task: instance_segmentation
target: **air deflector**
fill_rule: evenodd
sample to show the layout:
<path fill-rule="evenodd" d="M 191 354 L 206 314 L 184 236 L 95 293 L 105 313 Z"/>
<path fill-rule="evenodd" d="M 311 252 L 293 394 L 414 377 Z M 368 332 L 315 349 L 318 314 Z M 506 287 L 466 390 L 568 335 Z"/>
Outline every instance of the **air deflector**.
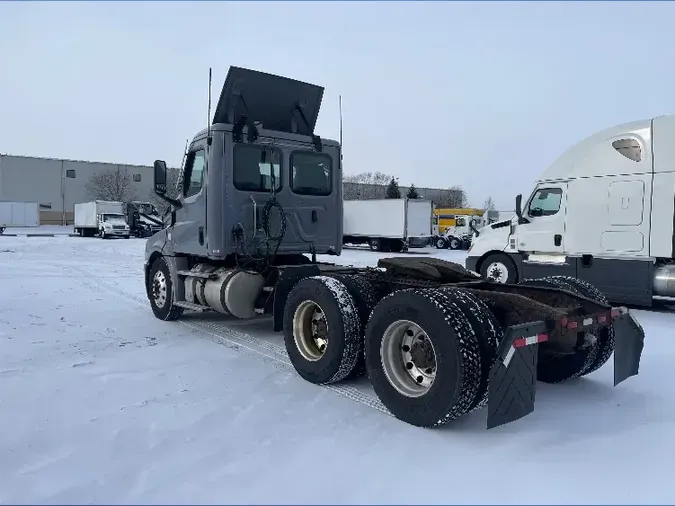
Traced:
<path fill-rule="evenodd" d="M 324 92 L 323 87 L 280 76 L 232 66 L 229 70 L 214 113 L 213 123 L 235 124 L 246 115 L 247 123 L 260 122 L 264 129 L 304 135 L 313 135 Z"/>

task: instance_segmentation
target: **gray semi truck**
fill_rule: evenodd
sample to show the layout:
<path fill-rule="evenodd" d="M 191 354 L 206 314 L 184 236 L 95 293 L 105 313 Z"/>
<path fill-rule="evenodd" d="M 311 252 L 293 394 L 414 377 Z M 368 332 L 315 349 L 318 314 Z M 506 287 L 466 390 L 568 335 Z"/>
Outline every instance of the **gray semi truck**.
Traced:
<path fill-rule="evenodd" d="M 213 311 L 244 320 L 270 314 L 274 331 L 282 332 L 289 359 L 300 377 L 315 384 L 327 384 L 366 374 L 378 398 L 395 417 L 419 427 L 439 426 L 487 405 L 487 427 L 491 428 L 520 418 L 533 411 L 537 380 L 553 384 L 592 373 L 614 356 L 614 385 L 638 373 L 645 332 L 625 307 L 613 307 L 589 284 L 573 278 L 556 276 L 512 285 L 491 282 L 457 264 L 424 257 L 379 259 L 378 268 L 358 268 L 317 261 L 317 255 L 341 255 L 343 218 L 341 145 L 316 135 L 314 129 L 323 96 L 322 87 L 256 71 L 231 66 L 210 124 L 191 141 L 183 169 L 182 193 L 176 198 L 167 197 L 167 164 L 159 159 L 154 164 L 154 191 L 171 205 L 167 226 L 147 240 L 145 259 L 145 284 L 153 315 L 164 321 L 179 319 L 184 311 Z"/>

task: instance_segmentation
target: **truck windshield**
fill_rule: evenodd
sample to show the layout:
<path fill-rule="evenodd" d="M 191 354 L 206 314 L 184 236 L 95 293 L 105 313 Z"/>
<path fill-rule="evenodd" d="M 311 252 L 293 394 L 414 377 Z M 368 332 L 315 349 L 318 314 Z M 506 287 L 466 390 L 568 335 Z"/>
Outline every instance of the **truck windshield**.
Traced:
<path fill-rule="evenodd" d="M 290 157 L 292 172 L 291 188 L 294 193 L 306 195 L 326 196 L 331 194 L 332 190 L 332 159 L 328 154 L 299 151 L 295 151 Z"/>
<path fill-rule="evenodd" d="M 120 214 L 103 214 L 102 217 L 103 221 L 113 221 L 124 220 L 124 215 Z"/>
<path fill-rule="evenodd" d="M 278 149 L 265 146 L 261 146 L 244 144 L 237 144 L 234 150 L 234 157 L 233 180 L 234 185 L 238 190 L 245 191 L 270 192 L 272 187 L 272 174 L 274 174 L 275 182 L 275 191 L 279 191 L 282 187 L 281 170 L 281 154 Z"/>

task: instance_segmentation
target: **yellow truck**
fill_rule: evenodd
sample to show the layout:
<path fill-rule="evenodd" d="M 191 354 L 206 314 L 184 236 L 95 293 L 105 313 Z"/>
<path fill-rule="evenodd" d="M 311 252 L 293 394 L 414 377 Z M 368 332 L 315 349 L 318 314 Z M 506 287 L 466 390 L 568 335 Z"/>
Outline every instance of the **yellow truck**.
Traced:
<path fill-rule="evenodd" d="M 478 229 L 485 225 L 484 218 L 486 211 L 482 209 L 470 208 L 435 208 L 433 217 L 434 245 L 439 249 L 449 248 L 454 250 L 461 249 L 467 249 L 470 243 L 472 232 L 474 229 Z"/>

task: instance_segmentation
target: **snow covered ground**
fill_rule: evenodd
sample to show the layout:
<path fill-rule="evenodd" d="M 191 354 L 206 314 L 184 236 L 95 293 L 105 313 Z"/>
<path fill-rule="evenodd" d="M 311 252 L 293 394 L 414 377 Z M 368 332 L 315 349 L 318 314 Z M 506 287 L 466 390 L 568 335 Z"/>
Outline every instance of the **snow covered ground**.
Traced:
<path fill-rule="evenodd" d="M 671 464 L 675 452 L 674 315 L 649 311 L 635 311 L 647 334 L 640 375 L 613 389 L 611 364 L 584 379 L 557 386 L 539 384 L 536 411 L 523 420 L 486 432 L 485 410 L 438 430 L 422 430 L 388 416 L 365 381 L 325 388 L 308 384 L 295 374 L 286 357 L 281 336 L 271 333 L 269 319 L 252 322 L 229 321 L 217 316 L 188 317 L 176 323 L 155 320 L 146 301 L 142 279 L 144 240 L 101 240 L 58 235 L 54 237 L 0 237 L 0 503 L 250 503 L 559 503 L 673 504 L 675 496 Z M 380 254 L 349 250 L 338 260 L 342 263 L 374 264 Z M 430 250 L 426 253 L 463 261 L 463 253 Z"/>

